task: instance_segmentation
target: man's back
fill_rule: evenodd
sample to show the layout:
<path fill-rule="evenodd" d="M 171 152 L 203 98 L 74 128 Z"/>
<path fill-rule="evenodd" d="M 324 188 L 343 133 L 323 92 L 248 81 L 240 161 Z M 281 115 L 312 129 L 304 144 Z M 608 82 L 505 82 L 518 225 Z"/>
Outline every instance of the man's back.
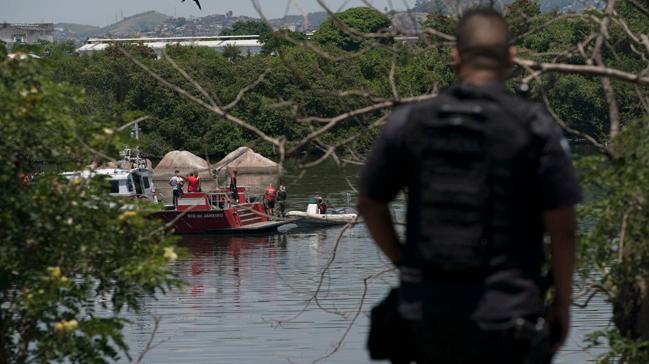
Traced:
<path fill-rule="evenodd" d="M 282 202 L 286 201 L 287 197 L 287 193 L 284 189 L 280 189 L 277 193 L 277 198 L 278 202 Z"/>
<path fill-rule="evenodd" d="M 360 182 L 362 193 L 380 200 L 390 200 L 403 186 L 408 188 L 407 240 L 402 261 L 402 280 L 401 311 L 404 317 L 414 319 L 442 317 L 457 317 L 498 320 L 543 313 L 543 303 L 539 286 L 543 259 L 541 212 L 545 206 L 578 201 L 579 193 L 574 179 L 565 183 L 565 190 L 555 183 L 551 188 L 565 200 L 553 202 L 542 190 L 544 185 L 564 173 L 574 176 L 571 165 L 560 145 L 561 134 L 552 120 L 536 105 L 508 94 L 503 85 L 497 83 L 481 87 L 455 86 L 434 100 L 404 107 L 394 112 L 368 161 Z"/>
<path fill-rule="evenodd" d="M 171 186 L 173 190 L 176 190 L 178 187 L 179 182 L 181 179 L 177 176 L 172 176 L 169 181 L 169 185 Z"/>

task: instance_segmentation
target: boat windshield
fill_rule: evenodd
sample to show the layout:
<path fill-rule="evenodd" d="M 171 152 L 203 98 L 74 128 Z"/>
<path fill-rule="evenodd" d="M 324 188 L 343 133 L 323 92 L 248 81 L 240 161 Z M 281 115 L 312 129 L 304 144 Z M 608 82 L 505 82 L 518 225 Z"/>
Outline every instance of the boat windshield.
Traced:
<path fill-rule="evenodd" d="M 112 180 L 110 181 L 111 193 L 119 193 L 119 180 Z"/>
<path fill-rule="evenodd" d="M 140 174 L 136 173 L 132 173 L 131 175 L 132 179 L 132 183 L 134 184 L 136 194 L 138 195 L 142 195 L 143 193 L 142 181 L 142 177 Z M 132 191 L 132 189 L 129 190 Z"/>

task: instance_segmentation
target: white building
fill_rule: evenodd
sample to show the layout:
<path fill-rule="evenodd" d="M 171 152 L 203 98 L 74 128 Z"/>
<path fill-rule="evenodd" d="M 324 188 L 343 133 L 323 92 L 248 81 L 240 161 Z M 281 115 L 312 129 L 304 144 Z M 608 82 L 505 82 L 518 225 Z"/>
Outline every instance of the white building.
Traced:
<path fill-rule="evenodd" d="M 8 44 L 10 48 L 15 44 L 26 43 L 31 44 L 42 40 L 45 41 L 53 42 L 54 25 L 51 23 L 25 24 L 12 24 L 7 22 L 0 24 L 0 41 Z"/>
<path fill-rule="evenodd" d="M 231 46 L 237 47 L 243 54 L 258 54 L 261 50 L 262 45 L 259 41 L 259 35 L 242 35 L 238 36 L 209 36 L 187 37 L 142 38 L 124 38 L 120 39 L 102 38 L 89 38 L 84 45 L 76 51 L 80 53 L 91 53 L 104 50 L 113 44 L 140 44 L 152 48 L 159 57 L 162 52 L 167 46 L 172 45 L 206 47 L 221 51 L 226 47 Z"/>

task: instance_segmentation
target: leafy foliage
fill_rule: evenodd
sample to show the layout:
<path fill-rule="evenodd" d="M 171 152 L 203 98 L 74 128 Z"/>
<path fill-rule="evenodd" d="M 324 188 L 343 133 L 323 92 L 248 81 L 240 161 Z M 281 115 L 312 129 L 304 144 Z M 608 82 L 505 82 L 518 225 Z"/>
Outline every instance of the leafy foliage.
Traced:
<path fill-rule="evenodd" d="M 227 36 L 236 35 L 262 35 L 268 33 L 272 31 L 267 24 L 261 21 L 253 20 L 249 21 L 238 21 L 233 24 L 231 28 L 227 28 L 222 31 L 221 35 Z"/>
<path fill-rule="evenodd" d="M 150 297 L 180 284 L 168 266 L 174 244 L 161 224 L 144 216 L 149 207 L 110 197 L 108 185 L 100 179 L 70 181 L 55 174 L 49 174 L 41 163 L 70 166 L 79 170 L 93 159 L 90 150 L 102 150 L 111 154 L 120 138 L 116 137 L 113 125 L 99 122 L 92 118 L 82 118 L 74 110 L 84 103 L 83 93 L 71 86 L 51 81 L 37 60 L 9 61 L 5 59 L 0 62 L 0 122 L 4 135 L 0 142 L 0 182 L 4 187 L 0 200 L 3 208 L 0 212 L 0 303 L 0 361 L 20 363 L 31 362 L 46 363 L 50 362 L 101 363 L 117 359 L 129 349 L 120 333 L 125 322 L 118 313 L 126 309 L 139 311 L 141 297 Z M 35 174 L 36 178 L 29 183 L 24 175 Z M 101 315 L 97 314 L 98 308 L 103 308 Z"/>
<path fill-rule="evenodd" d="M 364 33 L 375 33 L 385 29 L 390 26 L 390 20 L 384 15 L 376 10 L 365 7 L 359 7 L 355 8 L 351 8 L 337 14 L 337 20 L 345 26 L 356 31 Z M 313 36 L 313 40 L 323 45 L 327 45 L 336 47 L 346 51 L 355 51 L 361 48 L 365 44 L 371 42 L 355 35 L 347 33 L 339 23 L 330 16 L 320 26 Z"/>
<path fill-rule="evenodd" d="M 593 156 L 585 157 L 580 160 L 580 167 L 584 171 L 583 178 L 585 189 L 593 191 L 597 195 L 582 207 L 581 214 L 586 221 L 594 221 L 584 232 L 580 249 L 581 267 L 583 274 L 588 275 L 594 271 L 602 275 L 600 283 L 614 305 L 614 321 L 618 331 L 609 332 L 610 335 L 622 335 L 616 348 L 632 362 L 641 362 L 638 355 L 628 357 L 629 353 L 624 354 L 623 342 L 631 343 L 642 338 L 646 341 L 649 337 L 646 328 L 649 323 L 649 315 L 646 310 L 649 305 L 649 295 L 646 290 L 649 274 L 649 229 L 647 209 L 649 175 L 647 167 L 649 163 L 649 147 L 646 142 L 649 137 L 646 115 L 644 120 L 639 120 L 627 126 L 616 141 L 618 157 L 612 161 L 602 156 Z"/>

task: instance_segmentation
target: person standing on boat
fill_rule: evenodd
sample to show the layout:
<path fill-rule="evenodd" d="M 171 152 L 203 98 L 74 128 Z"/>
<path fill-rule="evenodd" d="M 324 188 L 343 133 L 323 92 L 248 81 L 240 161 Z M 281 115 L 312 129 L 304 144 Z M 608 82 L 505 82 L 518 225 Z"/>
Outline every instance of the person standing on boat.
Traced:
<path fill-rule="evenodd" d="M 169 185 L 170 185 L 172 189 L 172 193 L 173 205 L 177 207 L 177 203 L 178 199 L 182 194 L 182 186 L 184 182 L 184 177 L 181 176 L 179 170 L 175 170 L 174 172 L 174 176 L 171 177 L 169 181 Z"/>
<path fill-rule="evenodd" d="M 575 263 L 576 220 L 574 207 L 582 198 L 575 171 L 568 155 L 567 144 L 558 125 L 544 106 L 509 94 L 504 82 L 515 56 L 502 15 L 491 8 L 478 8 L 464 12 L 456 31 L 456 45 L 451 54 L 459 82 L 434 99 L 400 106 L 393 111 L 374 145 L 360 176 L 358 208 L 377 246 L 399 269 L 401 285 L 373 310 L 368 346 L 372 358 L 404 363 L 414 360 L 420 363 L 548 363 L 566 338 L 569 329 L 572 280 Z M 407 188 L 407 223 L 405 243 L 401 243 L 395 229 L 389 206 L 403 188 Z M 549 271 L 554 281 L 544 280 L 544 233 L 549 235 Z M 544 300 L 547 286 L 554 290 L 554 302 L 546 309 Z M 385 317 L 393 322 L 386 331 Z"/>
<path fill-rule="evenodd" d="M 266 215 L 271 216 L 272 218 L 273 215 L 275 203 L 276 191 L 272 184 L 269 184 L 264 193 L 263 201 Z"/>
<path fill-rule="evenodd" d="M 276 198 L 278 205 L 279 214 L 281 217 L 285 217 L 285 213 L 287 196 L 286 187 L 282 184 L 280 184 L 279 189 L 277 192 Z"/>
<path fill-rule="evenodd" d="M 200 192 L 201 190 L 201 182 L 197 172 L 196 173 L 195 171 L 190 173 L 190 175 L 186 178 L 188 185 L 188 192 Z"/>
<path fill-rule="evenodd" d="M 326 214 L 327 212 L 327 204 L 325 200 L 322 197 L 318 196 L 317 199 L 317 205 L 319 214 Z"/>
<path fill-rule="evenodd" d="M 237 169 L 233 168 L 231 172 L 229 188 L 230 199 L 236 203 L 240 202 L 239 201 L 239 197 L 237 183 Z"/>

